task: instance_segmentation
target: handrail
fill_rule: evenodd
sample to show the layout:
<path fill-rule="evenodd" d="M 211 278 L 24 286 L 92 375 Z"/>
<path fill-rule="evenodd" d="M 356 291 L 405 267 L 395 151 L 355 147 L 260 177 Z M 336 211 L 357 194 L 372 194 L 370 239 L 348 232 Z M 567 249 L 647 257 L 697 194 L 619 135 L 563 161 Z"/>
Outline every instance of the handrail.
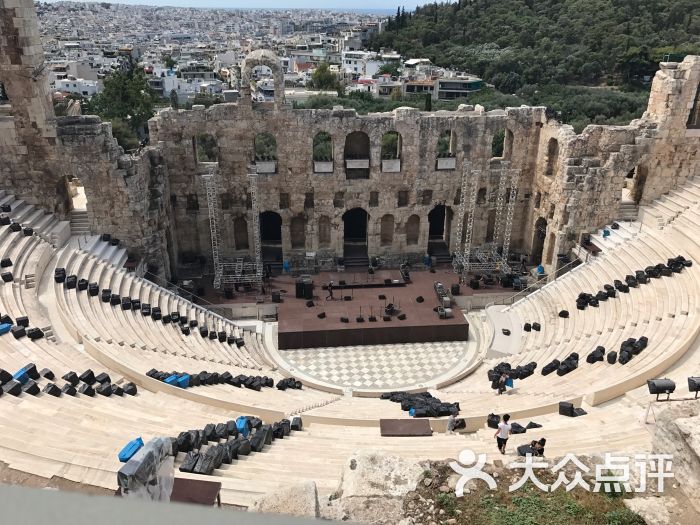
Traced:
<path fill-rule="evenodd" d="M 547 280 L 547 284 L 553 282 L 561 276 L 562 271 L 572 266 L 577 262 L 583 264 L 584 262 L 577 255 L 575 259 L 563 266 L 555 270 L 554 274 L 547 275 L 515 294 L 504 299 L 501 299 L 488 303 L 485 308 L 488 308 L 497 304 L 507 304 L 511 306 L 516 302 L 515 299 L 520 296 L 524 297 L 528 295 L 536 288 L 539 289 L 542 282 Z"/>

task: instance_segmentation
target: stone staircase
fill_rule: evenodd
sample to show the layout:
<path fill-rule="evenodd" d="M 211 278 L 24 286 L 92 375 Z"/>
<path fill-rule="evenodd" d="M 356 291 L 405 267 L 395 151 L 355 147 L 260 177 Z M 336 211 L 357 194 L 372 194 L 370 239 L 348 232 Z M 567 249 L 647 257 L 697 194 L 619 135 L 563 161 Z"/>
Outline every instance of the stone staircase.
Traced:
<path fill-rule="evenodd" d="M 452 265 L 452 258 L 450 254 L 449 250 L 445 241 L 441 239 L 442 240 L 430 240 L 428 246 L 428 254 L 431 256 L 436 258 L 437 265 Z"/>
<path fill-rule="evenodd" d="M 620 203 L 618 215 L 618 220 L 625 221 L 633 221 L 637 220 L 639 211 L 639 206 L 632 202 L 624 202 L 624 201 Z"/>
<path fill-rule="evenodd" d="M 0 206 L 8 206 L 10 211 L 4 212 L 13 222 L 17 222 L 23 227 L 31 227 L 38 236 L 58 249 L 66 245 L 71 236 L 70 221 L 60 221 L 55 215 L 15 197 L 4 190 L 0 189 Z"/>
<path fill-rule="evenodd" d="M 95 235 L 90 237 L 89 237 L 83 249 L 88 253 L 97 258 L 105 261 L 113 265 L 118 268 L 122 268 L 126 262 L 128 258 L 127 250 L 119 245 L 114 245 L 109 241 L 103 241 L 100 235 Z"/>
<path fill-rule="evenodd" d="M 78 210 L 74 209 L 71 213 L 71 217 L 70 222 L 72 235 L 86 235 L 90 234 L 90 230 L 88 216 L 86 210 Z"/>

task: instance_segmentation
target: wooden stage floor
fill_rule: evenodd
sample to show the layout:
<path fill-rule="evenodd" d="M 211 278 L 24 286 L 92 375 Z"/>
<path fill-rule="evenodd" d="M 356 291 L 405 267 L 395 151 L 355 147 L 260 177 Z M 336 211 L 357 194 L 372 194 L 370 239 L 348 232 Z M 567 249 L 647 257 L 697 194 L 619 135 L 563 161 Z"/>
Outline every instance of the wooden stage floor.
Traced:
<path fill-rule="evenodd" d="M 335 272 L 312 275 L 314 286 L 314 306 L 306 307 L 307 300 L 295 298 L 295 279 L 290 276 L 276 277 L 274 284 L 276 290 L 283 290 L 282 299 L 278 312 L 278 342 L 280 350 L 306 348 L 444 341 L 464 341 L 468 339 L 469 324 L 458 307 L 453 309 L 454 318 L 442 320 L 433 309 L 439 304 L 433 286 L 435 281 L 442 282 L 449 293 L 451 285 L 457 282 L 457 276 L 451 269 L 439 269 L 434 273 L 421 271 L 411 272 L 411 281 L 404 286 L 381 287 L 385 279 L 401 279 L 399 270 L 379 270 L 371 277 L 367 273 Z M 333 279 L 336 286 L 343 280 L 348 284 L 373 284 L 377 287 L 348 290 L 334 289 L 334 300 L 327 299 L 327 291 L 321 288 Z M 388 322 L 383 320 L 384 309 L 387 303 L 393 303 L 407 318 L 401 321 L 395 314 Z M 368 320 L 372 314 L 378 319 L 375 323 Z M 415 300 L 420 295 L 425 299 L 421 304 Z M 352 296 L 352 301 L 342 300 L 342 296 Z M 317 315 L 324 312 L 327 316 L 320 320 Z M 349 323 L 341 322 L 341 317 L 348 317 Z M 386 295 L 386 300 L 378 299 L 381 294 Z M 364 317 L 364 322 L 356 321 L 359 316 Z"/>

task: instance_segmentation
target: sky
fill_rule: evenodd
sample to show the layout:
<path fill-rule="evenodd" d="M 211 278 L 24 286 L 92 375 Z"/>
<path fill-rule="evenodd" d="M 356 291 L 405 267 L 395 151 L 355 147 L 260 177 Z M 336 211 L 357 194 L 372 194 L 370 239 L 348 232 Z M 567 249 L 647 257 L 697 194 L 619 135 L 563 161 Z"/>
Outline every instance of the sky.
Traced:
<path fill-rule="evenodd" d="M 146 5 L 169 6 L 200 7 L 233 8 L 317 8 L 340 9 L 396 9 L 398 5 L 403 6 L 408 10 L 413 9 L 417 5 L 428 3 L 428 1 L 404 0 L 252 0 L 245 1 L 237 0 L 116 0 L 111 3 Z"/>

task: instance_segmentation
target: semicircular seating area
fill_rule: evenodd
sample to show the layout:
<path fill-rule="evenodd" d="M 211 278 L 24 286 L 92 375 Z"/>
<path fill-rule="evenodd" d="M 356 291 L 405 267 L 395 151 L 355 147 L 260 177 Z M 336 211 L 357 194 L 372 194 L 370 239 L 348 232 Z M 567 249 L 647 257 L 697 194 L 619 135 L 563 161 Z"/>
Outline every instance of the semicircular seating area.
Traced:
<path fill-rule="evenodd" d="M 536 421 L 542 425 L 535 436 L 548 438 L 548 455 L 566 454 L 573 443 L 577 452 L 649 451 L 651 436 L 642 422 L 645 380 L 666 374 L 683 386 L 686 376 L 700 375 L 699 322 L 700 262 L 700 186 L 692 181 L 649 206 L 644 222 L 622 223 L 603 243 L 601 254 L 508 308 L 521 323 L 540 322 L 541 331 L 523 332 L 514 343 L 518 351 L 507 358 L 485 359 L 472 374 L 429 392 L 447 402 L 458 402 L 471 433 L 402 439 L 378 436 L 379 419 L 408 417 L 398 404 L 382 399 L 323 390 L 306 384 L 301 390 L 265 388 L 258 391 L 221 384 L 182 389 L 146 376 L 148 369 L 197 373 L 201 371 L 266 376 L 277 382 L 287 375 L 275 365 L 276 352 L 267 347 L 262 324 L 230 321 L 84 251 L 68 247 L 57 249 L 38 235 L 25 235 L 0 225 L 0 257 L 12 259 L 13 282 L 0 282 L 0 314 L 29 318 L 29 326 L 40 328 L 46 337 L 36 340 L 0 335 L 0 368 L 13 372 L 30 363 L 53 370 L 59 387 L 66 372 L 107 372 L 116 386 L 132 382 L 139 386 L 136 396 L 98 396 L 2 395 L 0 420 L 7 431 L 0 442 L 0 455 L 10 467 L 43 477 L 55 476 L 108 489 L 116 489 L 117 451 L 134 437 L 176 436 L 179 432 L 252 414 L 269 422 L 300 413 L 306 427 L 261 452 L 240 459 L 215 471 L 225 503 L 248 506 L 261 494 L 294 481 L 314 479 L 324 497 L 334 492 L 344 461 L 357 449 L 370 448 L 418 459 L 445 459 L 468 447 L 496 459 L 492 429 L 485 428 L 486 414 L 510 412 L 518 422 Z M 656 279 L 585 310 L 575 309 L 579 292 L 594 293 L 609 283 L 679 255 L 696 262 L 681 272 Z M 53 281 L 55 267 L 115 293 L 197 322 L 187 336 L 179 323 L 166 324 L 151 317 Z M 514 366 L 535 361 L 538 366 L 533 376 L 516 382 L 517 388 L 508 395 L 496 396 L 486 373 L 502 360 Z M 585 363 L 586 355 L 598 346 L 617 351 L 626 338 L 649 337 L 649 346 L 627 364 Z M 579 353 L 579 367 L 564 376 L 540 374 L 543 366 L 554 359 L 562 360 L 573 352 Z M 567 399 L 589 411 L 583 419 L 557 416 L 558 403 Z M 243 340 L 243 346 L 199 335 L 200 326 Z M 444 429 L 445 418 L 430 421 L 435 430 Z M 533 438 L 531 433 L 513 438 L 515 445 Z M 489 335 L 501 327 L 485 326 L 481 332 Z M 569 318 L 558 317 L 563 308 L 570 312 Z M 49 379 L 38 380 L 42 388 Z"/>

